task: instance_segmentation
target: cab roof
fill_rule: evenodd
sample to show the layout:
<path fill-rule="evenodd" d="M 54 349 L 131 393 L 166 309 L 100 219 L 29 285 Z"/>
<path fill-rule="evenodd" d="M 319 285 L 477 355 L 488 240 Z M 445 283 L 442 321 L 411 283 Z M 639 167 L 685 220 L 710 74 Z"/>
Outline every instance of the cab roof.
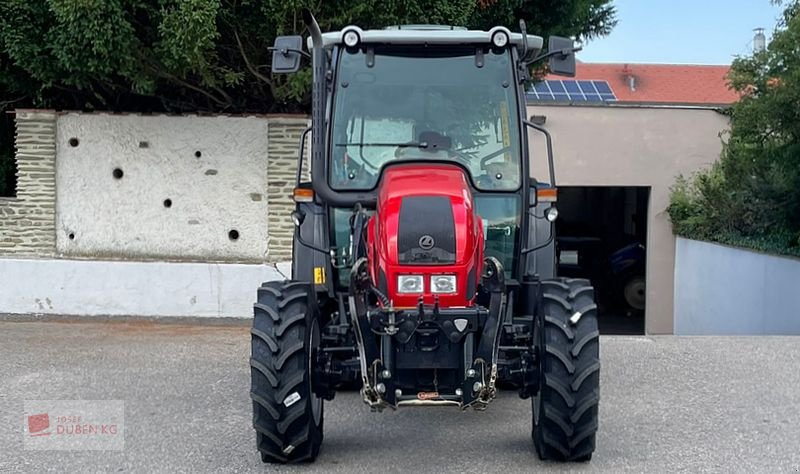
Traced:
<path fill-rule="evenodd" d="M 403 25 L 378 30 L 374 29 L 364 30 L 356 26 L 348 26 L 339 31 L 327 32 L 322 34 L 323 46 L 329 48 L 343 43 L 343 37 L 346 32 L 353 31 L 358 33 L 360 40 L 360 44 L 366 44 L 433 45 L 491 44 L 492 38 L 495 33 L 502 31 L 508 35 L 510 43 L 518 48 L 523 45 L 523 34 L 512 32 L 505 27 L 497 26 L 487 31 L 462 29 L 457 27 L 442 27 L 432 28 L 433 25 Z M 533 52 L 543 49 L 543 37 L 528 34 L 527 38 L 528 50 Z M 313 47 L 310 37 L 307 42 L 309 50 Z"/>

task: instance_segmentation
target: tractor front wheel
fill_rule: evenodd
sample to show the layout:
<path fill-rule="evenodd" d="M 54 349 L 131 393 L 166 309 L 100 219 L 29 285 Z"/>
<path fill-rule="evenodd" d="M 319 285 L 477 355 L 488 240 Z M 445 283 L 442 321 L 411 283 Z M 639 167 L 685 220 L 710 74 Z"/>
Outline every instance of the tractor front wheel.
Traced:
<path fill-rule="evenodd" d="M 323 437 L 323 400 L 312 391 L 312 362 L 320 343 L 320 331 L 318 317 L 311 305 L 313 294 L 309 284 L 301 282 L 265 282 L 258 290 L 258 298 L 254 308 L 254 319 L 251 331 L 251 398 L 253 402 L 253 423 L 257 437 L 257 447 L 264 463 L 283 463 L 315 460 L 319 452 Z"/>
<path fill-rule="evenodd" d="M 538 348 L 538 357 L 540 380 L 538 394 L 532 398 L 533 412 L 533 439 L 537 453 L 542 460 L 571 461 L 589 461 L 595 448 L 595 436 L 598 426 L 599 380 L 600 363 L 599 358 L 599 336 L 594 291 L 587 279 L 558 279 L 543 281 L 543 303 L 534 323 L 534 340 Z"/>

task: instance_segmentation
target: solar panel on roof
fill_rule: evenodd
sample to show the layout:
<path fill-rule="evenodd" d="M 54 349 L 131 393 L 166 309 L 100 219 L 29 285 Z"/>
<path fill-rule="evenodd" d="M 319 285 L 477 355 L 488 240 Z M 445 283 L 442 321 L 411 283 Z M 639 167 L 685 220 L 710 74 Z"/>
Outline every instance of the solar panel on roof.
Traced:
<path fill-rule="evenodd" d="M 595 86 L 600 94 L 613 94 L 610 87 L 606 81 L 595 81 Z"/>
<path fill-rule="evenodd" d="M 562 81 L 550 81 L 548 85 L 553 93 L 558 93 L 562 94 L 566 93 L 566 90 Z"/>
<path fill-rule="evenodd" d="M 526 93 L 527 100 L 532 102 L 541 101 L 578 102 L 612 102 L 617 100 L 612 90 L 607 81 L 567 80 L 545 80 L 528 86 Z"/>

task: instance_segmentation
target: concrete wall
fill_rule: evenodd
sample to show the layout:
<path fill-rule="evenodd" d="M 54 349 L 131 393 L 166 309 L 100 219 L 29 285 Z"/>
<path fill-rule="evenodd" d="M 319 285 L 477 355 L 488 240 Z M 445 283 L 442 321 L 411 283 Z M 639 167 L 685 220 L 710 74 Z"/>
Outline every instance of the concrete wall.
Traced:
<path fill-rule="evenodd" d="M 675 334 L 686 335 L 737 335 L 767 334 L 800 335 L 800 259 L 780 257 L 710 243 L 678 238 L 677 242 L 674 281 L 675 320 L 674 325 Z"/>
<path fill-rule="evenodd" d="M 17 115 L 17 198 L 0 198 L 0 313 L 75 315 L 186 316 L 249 317 L 257 286 L 264 281 L 283 278 L 289 274 L 288 265 L 279 263 L 290 255 L 292 226 L 288 217 L 292 204 L 298 138 L 309 122 L 302 116 L 235 117 L 155 116 L 65 113 L 18 110 Z M 234 228 L 240 236 L 233 242 L 227 233 Z M 164 262 L 187 259 L 204 263 Z M 116 168 L 123 172 L 120 179 L 113 177 Z M 255 261 L 261 265 L 236 264 Z"/>
<path fill-rule="evenodd" d="M 226 116 L 153 116 L 69 113 L 58 114 L 51 111 L 18 110 L 17 115 L 17 157 L 18 190 L 16 198 L 0 198 L 0 256 L 11 255 L 91 259 L 223 261 L 232 262 L 280 262 L 290 257 L 293 227 L 287 216 L 293 207 L 291 192 L 294 185 L 298 139 L 310 122 L 303 116 L 230 117 Z M 239 234 L 237 239 L 230 239 L 232 230 Z"/>
<path fill-rule="evenodd" d="M 55 140 L 56 114 L 51 111 L 18 110 L 16 117 L 16 138 L 17 196 L 13 198 L 0 197 L 0 255 L 35 256 L 52 256 L 54 252 L 55 236 L 55 200 L 56 150 Z"/>
<path fill-rule="evenodd" d="M 667 334 L 673 332 L 673 292 L 675 240 L 666 210 L 669 203 L 669 189 L 678 174 L 687 175 L 710 164 L 719 157 L 722 143 L 719 134 L 729 126 L 726 117 L 712 110 L 694 109 L 620 107 L 537 106 L 528 108 L 528 115 L 546 115 L 545 126 L 553 136 L 557 184 L 563 186 L 647 186 L 651 188 L 649 204 L 648 231 L 646 332 L 652 334 Z M 540 135 L 531 133 L 529 137 L 532 141 L 532 166 L 534 176 L 546 176 L 544 144 Z"/>
<path fill-rule="evenodd" d="M 143 259 L 150 258 L 219 261 L 264 261 L 267 249 L 268 120 L 252 117 L 196 117 L 87 114 L 70 113 L 59 116 L 57 131 L 57 249 L 60 254 L 71 257 Z"/>
<path fill-rule="evenodd" d="M 266 265 L 158 262 L 84 261 L 56 259 L 20 259 L 0 258 L 0 313 L 96 316 L 149 316 L 160 317 L 179 316 L 202 317 L 251 317 L 257 288 L 262 282 L 284 278 L 274 267 Z"/>

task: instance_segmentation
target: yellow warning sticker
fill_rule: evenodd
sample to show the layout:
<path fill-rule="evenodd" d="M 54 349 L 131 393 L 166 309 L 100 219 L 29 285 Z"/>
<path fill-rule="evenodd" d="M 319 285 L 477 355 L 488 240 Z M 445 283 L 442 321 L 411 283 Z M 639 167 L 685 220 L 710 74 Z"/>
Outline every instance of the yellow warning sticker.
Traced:
<path fill-rule="evenodd" d="M 314 270 L 314 283 L 318 285 L 325 284 L 325 274 L 324 267 L 315 267 Z"/>

